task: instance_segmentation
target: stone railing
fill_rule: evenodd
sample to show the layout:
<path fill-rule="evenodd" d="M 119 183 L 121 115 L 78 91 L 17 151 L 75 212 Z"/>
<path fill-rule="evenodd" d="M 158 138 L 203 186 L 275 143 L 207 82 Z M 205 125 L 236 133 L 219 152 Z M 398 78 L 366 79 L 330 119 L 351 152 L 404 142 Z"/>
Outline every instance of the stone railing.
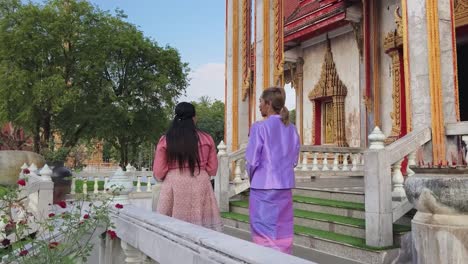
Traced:
<path fill-rule="evenodd" d="M 380 247 L 393 246 L 393 222 L 395 221 L 412 208 L 412 207 L 406 199 L 405 191 L 403 187 L 404 179 L 401 168 L 404 160 L 408 160 L 406 169 L 408 178 L 415 174 L 410 167 L 416 165 L 415 159 L 417 150 L 431 140 L 431 129 L 427 128 L 411 132 L 388 146 L 384 146 L 385 136 L 377 126 L 369 136 L 370 148 L 364 152 L 364 157 L 366 165 L 364 171 L 365 179 L 366 243 L 369 246 Z M 393 206 L 395 202 L 398 206 Z"/>
<path fill-rule="evenodd" d="M 458 162 L 457 166 L 458 165 L 462 165 L 467 166 L 468 160 L 468 121 L 464 121 L 466 122 L 459 122 L 455 123 L 447 124 L 445 128 L 446 134 L 449 137 L 459 137 L 464 144 L 464 146 L 459 146 L 463 154 L 463 162 Z"/>
<path fill-rule="evenodd" d="M 229 211 L 229 199 L 234 196 L 248 189 L 250 186 L 249 178 L 245 168 L 245 147 L 243 147 L 238 151 L 228 154 L 226 151 L 226 146 L 222 140 L 218 147 L 218 171 L 216 177 L 214 178 L 215 182 L 215 194 L 221 212 Z"/>
<path fill-rule="evenodd" d="M 298 165 L 295 170 L 296 178 L 305 177 L 336 176 L 363 176 L 363 170 L 364 162 L 363 155 L 364 149 L 360 148 L 333 147 L 328 146 L 303 145 L 301 147 Z"/>
<path fill-rule="evenodd" d="M 149 211 L 143 210 L 132 205 L 126 205 L 122 210 L 111 209 L 111 213 L 118 239 L 102 241 L 99 256 L 99 261 L 94 263 L 104 264 L 119 263 L 153 263 L 176 264 L 183 263 L 187 264 L 196 263 L 258 263 L 281 264 L 285 263 L 296 264 L 311 264 L 311 262 L 264 247 L 218 232 L 162 215 Z"/>

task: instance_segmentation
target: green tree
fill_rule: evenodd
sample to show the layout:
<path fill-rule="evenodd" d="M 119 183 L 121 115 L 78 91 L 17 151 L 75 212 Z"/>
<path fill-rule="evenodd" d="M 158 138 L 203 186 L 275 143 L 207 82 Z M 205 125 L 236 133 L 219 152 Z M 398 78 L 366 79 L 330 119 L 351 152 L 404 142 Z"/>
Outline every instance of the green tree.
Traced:
<path fill-rule="evenodd" d="M 224 139 L 224 118 L 225 106 L 223 102 L 219 100 L 211 100 L 208 96 L 203 96 L 196 102 L 192 102 L 196 108 L 197 114 L 197 126 L 202 130 L 210 134 L 215 142 L 215 144 L 219 144 L 220 141 Z"/>
<path fill-rule="evenodd" d="M 70 0 L 48 0 L 43 5 L 33 3 L 23 4 L 15 0 L 9 0 L 0 4 L 0 97 L 6 99 L 0 101 L 0 121 L 10 121 L 34 134 L 34 144 L 36 152 L 44 152 L 52 146 L 53 133 L 60 135 L 63 146 L 72 149 L 80 140 L 103 139 L 119 151 L 121 164 L 134 160 L 142 143 L 155 141 L 166 128 L 168 121 L 168 109 L 172 109 L 175 101 L 185 90 L 187 83 L 188 65 L 182 62 L 177 50 L 169 46 L 161 47 L 153 40 L 146 37 L 133 25 L 124 21 L 125 15 L 120 11 L 114 16 L 95 8 L 88 1 Z"/>
<path fill-rule="evenodd" d="M 293 124 L 295 124 L 296 120 L 296 111 L 297 110 L 294 109 L 290 110 L 289 116 L 290 118 L 290 122 Z"/>

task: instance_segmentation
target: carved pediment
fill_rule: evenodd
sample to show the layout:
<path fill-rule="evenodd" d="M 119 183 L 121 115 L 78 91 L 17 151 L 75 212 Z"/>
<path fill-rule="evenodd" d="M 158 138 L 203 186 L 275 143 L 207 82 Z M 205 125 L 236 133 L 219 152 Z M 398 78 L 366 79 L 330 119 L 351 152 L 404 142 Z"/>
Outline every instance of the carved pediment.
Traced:
<path fill-rule="evenodd" d="M 308 95 L 310 100 L 315 100 L 321 98 L 337 96 L 347 96 L 347 89 L 340 79 L 338 75 L 334 61 L 333 56 L 330 45 L 330 41 L 328 41 L 327 49 L 322 67 L 321 75 L 319 81 L 315 86 L 313 90 Z"/>

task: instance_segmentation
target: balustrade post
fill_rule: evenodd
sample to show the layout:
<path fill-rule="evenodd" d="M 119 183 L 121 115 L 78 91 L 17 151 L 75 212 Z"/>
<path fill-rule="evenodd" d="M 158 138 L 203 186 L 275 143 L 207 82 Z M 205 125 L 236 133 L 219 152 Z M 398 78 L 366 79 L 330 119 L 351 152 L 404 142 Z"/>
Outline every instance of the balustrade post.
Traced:
<path fill-rule="evenodd" d="M 35 164 L 36 163 L 32 163 L 28 168 L 31 173 L 37 173 L 38 168 L 37 167 Z"/>
<path fill-rule="evenodd" d="M 393 214 L 391 194 L 392 192 L 391 173 L 390 166 L 387 161 L 384 144 L 385 136 L 379 135 L 373 138 L 371 148 L 364 153 L 364 159 L 366 163 L 364 167 L 364 179 L 366 195 L 365 196 L 366 245 L 376 247 L 385 247 L 393 245 Z M 353 170 L 357 163 L 356 158 L 353 161 Z M 377 127 L 372 133 L 381 131 Z M 372 134 L 368 137 L 370 141 Z"/>
<path fill-rule="evenodd" d="M 307 166 L 308 160 L 308 152 L 303 152 L 302 157 L 302 163 L 301 170 L 304 171 L 308 171 L 308 164 Z"/>
<path fill-rule="evenodd" d="M 407 170 L 407 176 L 410 177 L 414 175 L 415 173 L 411 168 L 411 166 L 416 166 L 416 151 L 412 151 L 408 156 Z"/>
<path fill-rule="evenodd" d="M 349 154 L 345 153 L 344 155 L 343 153 L 343 164 L 342 171 L 349 171 L 348 162 L 348 158 Z"/>
<path fill-rule="evenodd" d="M 401 165 L 403 161 L 403 159 L 399 161 L 392 165 L 392 184 L 393 188 L 392 195 L 393 200 L 401 201 L 402 200 L 406 199 L 406 194 L 404 188 L 403 189 L 404 178 L 401 172 Z"/>
<path fill-rule="evenodd" d="M 103 193 L 107 193 L 107 187 L 105 187 L 106 186 L 108 185 L 109 178 L 110 177 L 106 176 L 104 178 L 104 187 Z"/>
<path fill-rule="evenodd" d="M 464 141 L 465 145 L 465 152 L 466 150 L 465 157 L 465 162 L 467 162 L 468 164 L 468 135 L 464 135 L 463 137 L 462 135 L 462 141 Z"/>
<path fill-rule="evenodd" d="M 358 170 L 357 163 L 358 165 L 358 161 L 357 159 L 359 158 L 357 158 L 359 154 L 355 153 L 357 154 L 352 155 L 352 167 L 351 171 L 356 171 Z"/>
<path fill-rule="evenodd" d="M 236 160 L 235 163 L 234 177 L 233 182 L 237 184 L 242 183 L 241 172 L 240 164 L 240 160 Z"/>
<path fill-rule="evenodd" d="M 44 181 L 52 181 L 51 177 L 52 175 L 52 171 L 46 163 L 43 168 L 40 170 L 41 180 Z"/>
<path fill-rule="evenodd" d="M 229 191 L 229 176 L 230 172 L 229 165 L 229 157 L 226 151 L 227 147 L 222 140 L 218 146 L 218 158 L 219 164 L 217 174 L 215 178 L 215 191 L 216 199 L 218 203 L 218 206 L 221 212 L 229 212 L 229 199 L 228 195 Z"/>
<path fill-rule="evenodd" d="M 130 245 L 122 240 L 121 241 L 121 245 L 123 252 L 126 257 L 124 261 L 127 263 L 141 264 L 148 263 L 147 260 L 147 256 L 145 255 L 139 250 Z"/>
<path fill-rule="evenodd" d="M 333 166 L 332 171 L 339 171 L 339 166 L 338 168 L 339 160 L 339 153 L 335 153 L 334 156 Z"/>
<path fill-rule="evenodd" d="M 141 192 L 141 176 L 137 176 L 137 181 L 136 192 Z"/>
<path fill-rule="evenodd" d="M 71 194 L 76 194 L 76 177 L 74 176 L 72 176 L 71 189 Z"/>
<path fill-rule="evenodd" d="M 323 168 L 322 166 L 322 171 L 329 171 L 328 164 L 328 153 L 324 153 L 323 160 L 322 159 Z"/>
<path fill-rule="evenodd" d="M 86 177 L 84 177 L 83 182 L 82 189 L 82 193 L 86 195 L 87 193 L 87 188 L 88 188 L 87 184 L 88 178 Z"/>
<path fill-rule="evenodd" d="M 93 192 L 94 194 L 98 194 L 99 192 L 99 187 L 98 182 L 99 178 L 98 177 L 94 177 L 94 184 L 93 188 L 94 186 L 94 190 Z"/>
<path fill-rule="evenodd" d="M 109 180 L 109 181 L 105 187 L 106 188 L 110 188 L 111 192 L 115 192 L 119 195 L 115 197 L 114 198 L 113 202 L 115 203 L 128 204 L 129 202 L 128 194 L 134 189 L 133 182 L 131 178 L 125 174 L 125 172 L 119 167 L 117 171 L 114 174 Z"/>
<path fill-rule="evenodd" d="M 147 183 L 146 192 L 151 192 L 152 190 L 151 180 L 151 176 L 147 176 Z"/>
<path fill-rule="evenodd" d="M 315 171 L 319 171 L 318 162 L 318 154 L 319 154 L 318 152 L 314 152 L 313 155 L 312 169 L 310 170 Z"/>

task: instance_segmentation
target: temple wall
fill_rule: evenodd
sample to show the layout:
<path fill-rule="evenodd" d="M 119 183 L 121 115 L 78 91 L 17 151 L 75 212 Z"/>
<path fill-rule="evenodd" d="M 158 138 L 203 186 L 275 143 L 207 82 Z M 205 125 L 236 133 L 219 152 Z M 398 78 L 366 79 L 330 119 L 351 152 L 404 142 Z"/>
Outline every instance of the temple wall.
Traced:
<path fill-rule="evenodd" d="M 348 89 L 348 93 L 345 100 L 346 134 L 347 141 L 350 147 L 360 147 L 360 116 L 359 67 L 359 52 L 353 31 L 331 39 L 331 47 L 335 64 L 337 69 L 338 74 L 341 80 Z M 311 144 L 313 115 L 312 110 L 312 104 L 308 97 L 309 94 L 313 89 L 319 80 L 326 50 L 326 42 L 322 42 L 303 49 L 304 71 L 304 144 Z"/>
<path fill-rule="evenodd" d="M 395 0 L 387 0 L 380 8 L 380 27 L 381 37 L 379 43 L 380 47 L 380 100 L 381 128 L 384 134 L 387 136 L 391 135 L 392 123 L 391 114 L 393 110 L 393 101 L 392 97 L 393 83 L 391 72 L 391 66 L 392 64 L 391 57 L 385 53 L 383 46 L 384 40 L 387 33 L 396 29 L 394 14 L 396 6 L 399 1 Z"/>

